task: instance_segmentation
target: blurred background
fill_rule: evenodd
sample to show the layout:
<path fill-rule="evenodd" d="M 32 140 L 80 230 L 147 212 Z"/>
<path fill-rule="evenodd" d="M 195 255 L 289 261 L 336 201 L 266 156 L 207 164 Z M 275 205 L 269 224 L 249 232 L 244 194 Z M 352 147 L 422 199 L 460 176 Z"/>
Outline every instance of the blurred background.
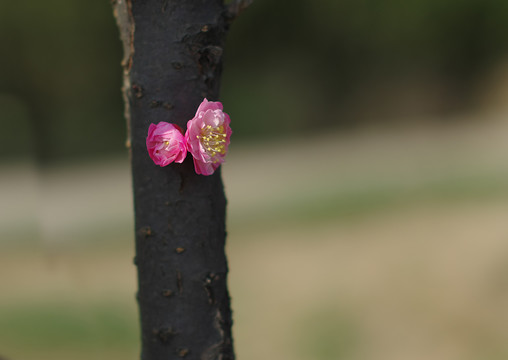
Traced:
<path fill-rule="evenodd" d="M 239 359 L 320 360 L 495 360 L 508 359 L 508 141 L 508 2 L 489 0 L 340 1 L 334 0 L 257 0 L 232 26 L 227 45 L 221 99 L 233 120 L 234 137 L 223 173 L 228 200 L 228 246 L 236 350 Z M 1 360 L 138 359 L 139 349 L 134 267 L 132 197 L 121 92 L 121 44 L 108 0 L 0 2 L 0 40 L 4 48 L 0 63 L 0 341 Z"/>

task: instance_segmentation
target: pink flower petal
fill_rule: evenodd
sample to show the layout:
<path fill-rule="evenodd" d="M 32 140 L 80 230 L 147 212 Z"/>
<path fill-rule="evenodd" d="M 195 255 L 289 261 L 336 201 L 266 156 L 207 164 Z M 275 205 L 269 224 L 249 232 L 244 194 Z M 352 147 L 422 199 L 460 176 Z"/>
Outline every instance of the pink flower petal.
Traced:
<path fill-rule="evenodd" d="M 156 125 L 151 123 L 148 130 L 148 135 L 146 140 L 146 144 L 149 155 L 156 165 L 163 167 L 168 165 L 173 162 L 183 163 L 187 153 L 186 141 L 179 126 L 165 122 L 160 122 Z"/>
<path fill-rule="evenodd" d="M 228 115 L 222 111 L 223 107 L 220 102 L 210 102 L 205 99 L 200 105 L 193 119 L 188 121 L 185 136 L 188 151 L 192 154 L 196 173 L 204 175 L 211 175 L 225 160 L 232 132 L 230 126 L 230 119 Z"/>

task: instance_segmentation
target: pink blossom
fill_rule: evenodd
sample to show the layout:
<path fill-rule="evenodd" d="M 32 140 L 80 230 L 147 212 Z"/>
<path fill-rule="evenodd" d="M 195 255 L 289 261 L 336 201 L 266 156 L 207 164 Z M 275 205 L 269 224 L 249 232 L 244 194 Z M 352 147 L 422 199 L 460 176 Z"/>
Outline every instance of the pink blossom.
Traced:
<path fill-rule="evenodd" d="M 148 150 L 149 155 L 156 165 L 160 165 L 162 167 L 166 166 L 172 162 L 182 163 L 186 157 L 187 151 L 185 140 L 181 128 L 176 125 L 165 122 L 160 122 L 156 125 L 154 124 L 150 124 L 146 141 L 146 145 Z"/>
<path fill-rule="evenodd" d="M 210 102 L 205 98 L 198 108 L 195 117 L 188 121 L 185 135 L 188 151 L 192 154 L 196 173 L 204 175 L 211 175 L 225 160 L 232 131 L 230 127 L 230 119 L 228 115 L 222 111 L 223 107 L 220 102 Z"/>

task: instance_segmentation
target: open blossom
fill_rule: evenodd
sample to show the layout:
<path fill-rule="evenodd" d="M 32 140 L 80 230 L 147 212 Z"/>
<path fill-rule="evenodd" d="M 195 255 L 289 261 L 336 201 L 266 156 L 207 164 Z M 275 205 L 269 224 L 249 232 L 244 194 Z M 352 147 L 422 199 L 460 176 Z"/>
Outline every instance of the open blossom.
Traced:
<path fill-rule="evenodd" d="M 182 163 L 186 157 L 187 151 L 185 139 L 180 128 L 176 125 L 165 122 L 160 122 L 157 124 L 150 124 L 146 141 L 146 145 L 148 150 L 149 155 L 156 165 L 166 166 L 172 162 Z"/>
<path fill-rule="evenodd" d="M 205 98 L 198 108 L 195 117 L 188 121 L 185 137 L 187 144 L 188 151 L 192 154 L 196 173 L 204 175 L 211 175 L 225 160 L 232 131 L 230 127 L 230 119 L 228 115 L 222 111 L 224 106 L 219 102 L 210 102 Z"/>

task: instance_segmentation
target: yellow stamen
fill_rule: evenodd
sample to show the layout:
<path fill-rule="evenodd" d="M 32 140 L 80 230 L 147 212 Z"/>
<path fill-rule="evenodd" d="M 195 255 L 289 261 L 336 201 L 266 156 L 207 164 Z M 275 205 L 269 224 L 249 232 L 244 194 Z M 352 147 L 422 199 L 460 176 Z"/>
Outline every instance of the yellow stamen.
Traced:
<path fill-rule="evenodd" d="M 215 163 L 220 160 L 215 157 L 219 154 L 224 156 L 226 152 L 226 142 L 227 134 L 225 133 L 225 129 L 223 125 L 213 127 L 210 125 L 206 125 L 203 129 L 202 127 L 201 135 L 196 135 L 207 152 L 213 159 L 212 161 Z"/>

